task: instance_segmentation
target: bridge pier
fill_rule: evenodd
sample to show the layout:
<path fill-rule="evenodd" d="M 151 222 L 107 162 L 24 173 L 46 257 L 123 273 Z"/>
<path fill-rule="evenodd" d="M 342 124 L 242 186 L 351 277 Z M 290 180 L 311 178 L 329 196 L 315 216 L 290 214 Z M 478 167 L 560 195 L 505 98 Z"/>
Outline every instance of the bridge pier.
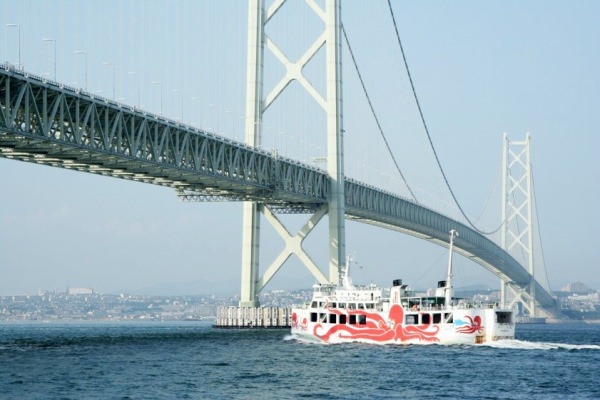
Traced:
<path fill-rule="evenodd" d="M 291 328 L 291 307 L 270 307 L 248 306 L 239 306 L 241 307 L 230 306 L 226 307 L 225 306 L 217 308 L 217 316 L 214 326 L 220 328 L 265 328 L 269 329 L 286 328 Z"/>

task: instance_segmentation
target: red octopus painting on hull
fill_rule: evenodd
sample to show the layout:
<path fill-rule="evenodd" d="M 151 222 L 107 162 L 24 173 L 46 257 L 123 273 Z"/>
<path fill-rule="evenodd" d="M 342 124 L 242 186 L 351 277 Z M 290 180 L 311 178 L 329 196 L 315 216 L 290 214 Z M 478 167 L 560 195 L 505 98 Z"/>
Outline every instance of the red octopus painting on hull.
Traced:
<path fill-rule="evenodd" d="M 292 327 L 297 328 L 299 328 L 303 330 L 306 330 L 308 326 L 307 318 L 303 318 L 301 322 L 299 324 L 297 314 L 294 312 L 291 317 L 292 321 Z"/>
<path fill-rule="evenodd" d="M 389 311 L 389 319 L 392 323 L 392 328 L 378 313 L 370 313 L 363 311 L 349 311 L 348 315 L 362 315 L 368 318 L 365 325 L 348 325 L 338 324 L 323 332 L 324 328 L 320 323 L 314 326 L 313 334 L 324 341 L 328 342 L 331 336 L 338 333 L 340 338 L 351 340 L 368 340 L 376 342 L 388 342 L 392 341 L 399 342 L 414 340 L 429 342 L 439 342 L 437 335 L 440 327 L 429 324 L 410 326 L 403 326 L 404 314 L 404 310 L 400 305 L 394 304 Z M 337 314 L 341 314 L 340 310 L 329 310 Z"/>
<path fill-rule="evenodd" d="M 477 333 L 480 334 L 483 332 L 483 327 L 481 323 L 481 316 L 476 316 L 472 319 L 469 315 L 464 317 L 469 321 L 455 321 L 463 326 L 458 327 L 456 330 L 458 333 L 469 334 Z"/>

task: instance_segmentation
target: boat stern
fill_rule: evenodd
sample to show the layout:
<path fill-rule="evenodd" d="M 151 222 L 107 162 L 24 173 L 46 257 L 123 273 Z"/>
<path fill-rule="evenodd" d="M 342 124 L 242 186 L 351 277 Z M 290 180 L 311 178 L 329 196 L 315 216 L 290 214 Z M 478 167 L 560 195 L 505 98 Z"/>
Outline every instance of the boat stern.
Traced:
<path fill-rule="evenodd" d="M 493 341 L 511 339 L 515 339 L 515 324 L 516 322 L 513 310 L 492 308 L 485 310 L 486 321 L 487 321 L 484 338 L 482 338 L 482 341 Z"/>

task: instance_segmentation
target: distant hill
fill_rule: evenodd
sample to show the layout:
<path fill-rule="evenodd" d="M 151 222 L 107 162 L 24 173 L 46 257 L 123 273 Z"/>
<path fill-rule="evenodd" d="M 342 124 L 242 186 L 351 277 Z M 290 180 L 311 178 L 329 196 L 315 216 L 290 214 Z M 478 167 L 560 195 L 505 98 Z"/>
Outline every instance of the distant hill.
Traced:
<path fill-rule="evenodd" d="M 161 296 L 192 295 L 208 295 L 212 294 L 222 296 L 228 296 L 239 295 L 240 291 L 240 284 L 239 279 L 235 278 L 225 280 L 215 281 L 209 279 L 204 280 L 166 282 L 159 283 L 139 288 L 123 288 L 117 291 L 113 291 L 114 294 L 126 293 L 134 295 Z M 498 288 L 490 288 L 489 286 L 481 284 L 476 284 L 459 287 L 454 287 L 454 294 L 459 297 L 470 297 L 476 294 L 485 294 L 499 290 Z M 277 289 L 282 289 L 287 291 L 291 290 L 308 289 L 306 288 L 298 288 L 297 282 L 283 280 L 275 287 L 266 287 L 266 291 Z M 426 289 L 422 290 L 416 290 L 426 292 Z"/>
<path fill-rule="evenodd" d="M 219 295 L 232 295 L 239 294 L 240 288 L 239 280 L 234 279 L 220 281 L 204 280 L 169 282 L 164 282 L 140 288 L 124 288 L 116 292 L 137 295 L 169 296 L 180 295 L 206 295 L 210 294 Z"/>
<path fill-rule="evenodd" d="M 480 284 L 476 284 L 472 285 L 469 285 L 461 287 L 454 288 L 454 296 L 460 297 L 469 298 L 477 294 L 487 294 L 498 291 L 500 288 L 490 288 L 489 286 Z"/>
<path fill-rule="evenodd" d="M 594 292 L 594 290 L 588 287 L 583 283 L 578 281 L 569 284 L 562 288 L 561 287 L 561 291 L 569 293 L 582 294 L 589 294 Z"/>
<path fill-rule="evenodd" d="M 478 292 L 494 291 L 499 290 L 499 287 L 495 288 L 491 288 L 487 285 L 481 284 L 475 284 L 471 285 L 468 285 L 460 287 L 456 287 L 454 291 L 480 291 Z"/>

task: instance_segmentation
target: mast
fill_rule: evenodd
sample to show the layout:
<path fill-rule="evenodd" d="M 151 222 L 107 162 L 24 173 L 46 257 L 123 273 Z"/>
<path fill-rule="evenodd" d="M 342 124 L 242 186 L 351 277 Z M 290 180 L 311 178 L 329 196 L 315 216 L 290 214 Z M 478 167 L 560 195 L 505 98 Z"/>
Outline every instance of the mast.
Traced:
<path fill-rule="evenodd" d="M 345 289 L 351 289 L 353 288 L 351 279 L 349 273 L 350 266 L 351 262 L 351 258 L 347 254 L 346 259 L 345 267 L 341 269 L 340 280 L 339 285 L 343 287 Z"/>
<path fill-rule="evenodd" d="M 452 295 L 452 281 L 451 283 L 452 275 L 452 265 L 453 249 L 454 239 L 459 236 L 458 231 L 452 229 L 450 232 L 449 253 L 448 262 L 448 266 L 446 283 L 445 294 L 445 306 L 449 306 L 451 301 Z"/>

